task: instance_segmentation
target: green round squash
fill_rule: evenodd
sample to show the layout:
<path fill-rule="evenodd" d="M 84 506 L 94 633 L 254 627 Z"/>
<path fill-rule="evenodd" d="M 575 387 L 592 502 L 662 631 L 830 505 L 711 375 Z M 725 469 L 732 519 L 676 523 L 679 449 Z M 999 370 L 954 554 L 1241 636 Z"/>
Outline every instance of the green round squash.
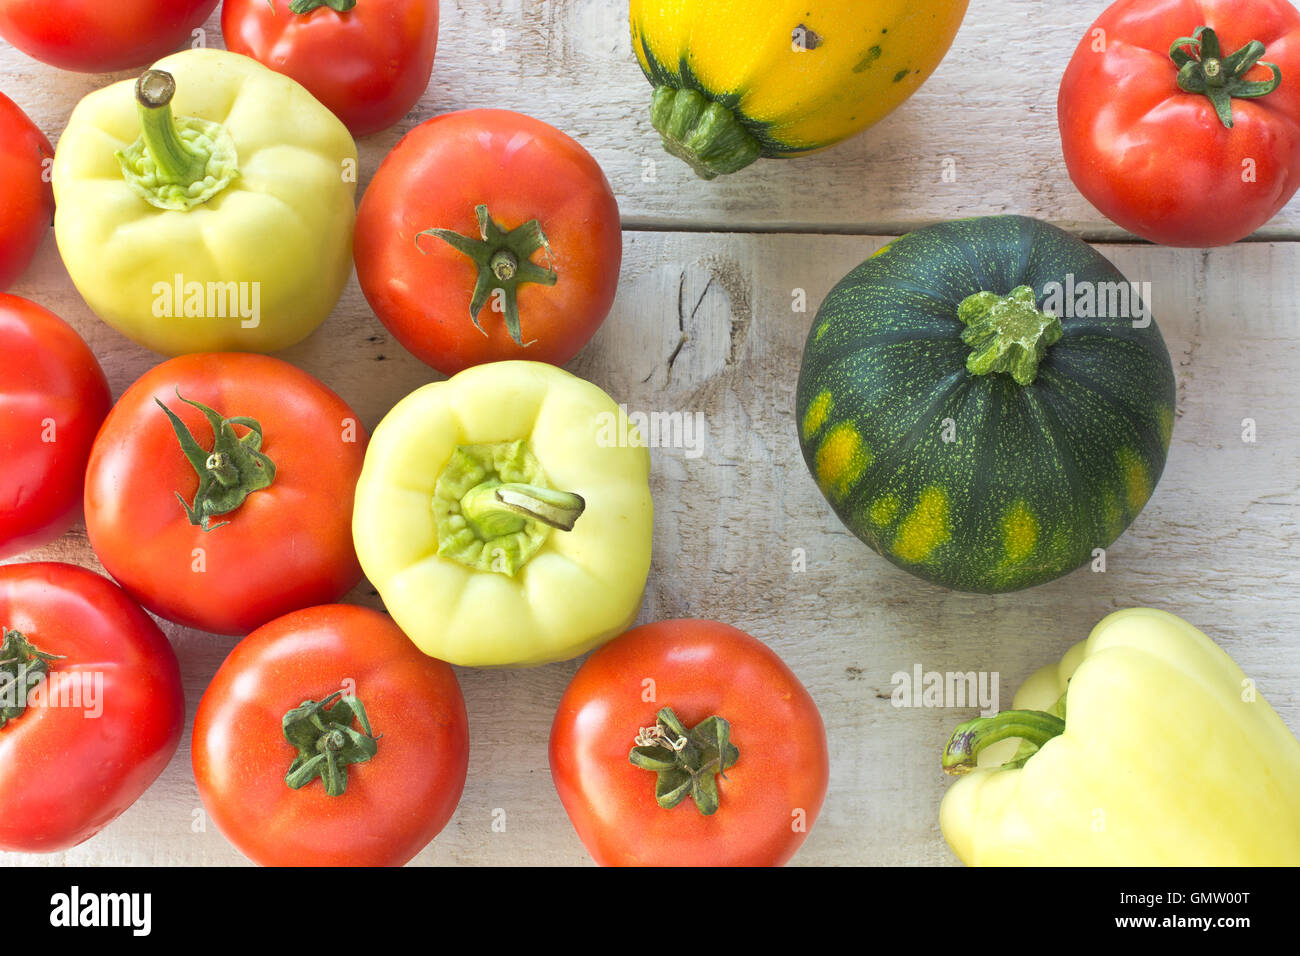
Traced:
<path fill-rule="evenodd" d="M 1089 245 L 1048 224 L 1024 217 L 1006 216 L 943 223 L 903 236 L 855 269 L 832 290 L 816 316 L 804 351 L 795 404 L 804 460 L 840 520 L 859 538 L 901 568 L 932 582 L 966 592 L 1006 592 L 1046 582 L 1079 567 L 1116 539 L 1145 506 L 1164 468 L 1174 419 L 1175 382 L 1168 350 L 1138 288 Z"/>

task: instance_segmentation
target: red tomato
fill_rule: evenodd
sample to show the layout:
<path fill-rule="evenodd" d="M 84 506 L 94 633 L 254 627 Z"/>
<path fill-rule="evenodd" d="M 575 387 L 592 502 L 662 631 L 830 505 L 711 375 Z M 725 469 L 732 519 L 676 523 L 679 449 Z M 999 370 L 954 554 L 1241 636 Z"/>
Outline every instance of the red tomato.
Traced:
<path fill-rule="evenodd" d="M 362 578 L 350 536 L 353 498 L 368 439 L 356 413 L 314 377 L 280 360 L 252 353 L 183 355 L 155 367 L 130 387 L 110 413 L 93 447 L 86 478 L 85 507 L 89 540 L 106 570 L 148 609 L 180 624 L 216 633 L 242 635 L 291 610 L 338 599 Z M 244 451 L 222 451 L 226 461 L 215 461 L 214 429 L 203 412 L 186 401 L 201 403 L 233 423 L 220 431 L 237 437 Z M 172 422 L 158 403 L 174 412 L 197 442 L 196 458 L 207 474 L 201 486 L 198 471 L 183 450 Z M 256 487 L 240 501 L 223 498 L 221 468 Z M 256 435 L 246 419 L 259 423 L 263 434 L 259 455 L 248 453 Z M 212 489 L 210 509 L 194 507 L 200 487 Z M 233 503 L 233 511 L 210 510 Z"/>
<path fill-rule="evenodd" d="M 87 570 L 63 563 L 0 565 L 0 625 L 7 633 L 3 705 L 26 703 L 26 708 L 0 725 L 0 850 L 49 853 L 70 848 L 92 837 L 134 803 L 162 771 L 178 747 L 185 714 L 178 661 L 172 647 L 152 619 L 111 582 Z M 54 655 L 42 680 L 17 691 L 14 631 L 39 654 Z M 42 658 L 25 652 L 33 664 Z"/>
<path fill-rule="evenodd" d="M 829 762 L 824 726 L 815 703 L 788 667 L 764 644 L 731 626 L 709 621 L 675 619 L 633 629 L 592 654 L 576 674 L 562 698 L 550 737 L 550 764 L 557 791 L 584 845 L 600 865 L 696 866 L 782 865 L 795 853 L 818 816 L 828 786 Z M 686 730 L 702 731 L 699 725 L 715 715 L 728 722 L 730 743 L 738 751 L 722 776 L 715 777 L 718 805 L 708 816 L 691 796 L 669 810 L 656 802 L 657 773 L 630 762 L 633 745 L 647 743 L 643 729 L 658 727 L 662 739 L 681 744 L 682 732 L 666 731 L 656 715 L 671 709 Z M 686 745 L 677 760 L 695 753 L 700 779 L 708 778 L 718 752 Z M 674 782 L 691 779 L 677 771 Z M 660 756 L 673 752 L 654 746 Z"/>
<path fill-rule="evenodd" d="M 456 809 L 466 779 L 469 743 L 466 707 L 454 673 L 448 664 L 424 655 L 385 614 L 346 604 L 300 610 L 262 627 L 238 644 L 215 675 L 198 708 L 193 735 L 193 767 L 202 801 L 219 829 L 246 857 L 266 866 L 399 866 L 409 861 L 442 830 Z M 327 794 L 324 775 L 305 768 L 297 790 L 285 781 L 300 751 L 287 740 L 283 717 L 306 702 L 323 702 L 341 690 L 360 701 L 365 723 L 354 710 L 336 722 L 358 736 L 371 738 L 368 759 L 342 766 L 342 792 Z M 314 729 L 307 733 L 307 751 L 319 755 L 317 741 L 326 737 Z M 333 717 L 337 699 L 324 708 Z"/>
<path fill-rule="evenodd" d="M 616 290 L 623 251 L 617 202 L 599 165 L 575 140 L 545 123 L 517 113 L 497 110 L 470 110 L 438 116 L 411 130 L 385 159 L 365 193 L 358 214 L 354 245 L 359 282 L 372 308 L 403 346 L 429 365 L 449 375 L 476 364 L 509 359 L 529 359 L 559 365 L 573 359 L 608 315 Z"/>
<path fill-rule="evenodd" d="M 432 72 L 439 27 L 439 0 L 296 0 L 291 4 L 286 0 L 225 0 L 222 9 L 222 31 L 228 49 L 257 59 L 265 65 L 296 80 L 342 120 L 355 137 L 387 129 L 407 114 L 425 92 Z"/>
<path fill-rule="evenodd" d="M 0 293 L 8 288 L 29 265 L 51 224 L 54 211 L 54 201 L 48 170 L 54 151 L 45 135 L 12 100 L 0 92 Z"/>
<path fill-rule="evenodd" d="M 1171 246 L 1215 247 L 1242 239 L 1270 220 L 1300 188 L 1300 13 L 1287 0 L 1120 0 L 1104 12 L 1080 43 L 1064 75 L 1058 102 L 1059 124 L 1067 167 L 1080 192 L 1108 218 L 1141 237 Z M 1262 61 L 1228 80 L 1226 89 L 1255 94 L 1264 88 L 1246 85 L 1271 82 L 1270 63 L 1280 67 L 1282 82 L 1275 90 L 1257 98 L 1220 96 L 1229 105 L 1231 127 L 1226 126 L 1209 95 L 1180 89 L 1180 67 L 1170 56 L 1171 45 L 1207 26 L 1213 30 L 1197 44 L 1183 44 L 1188 83 L 1204 85 L 1206 73 L 1233 77 L 1232 62 L 1225 59 L 1259 40 Z"/>
<path fill-rule="evenodd" d="M 204 22 L 214 9 L 218 0 L 41 0 L 0 0 L 0 36 L 34 58 L 62 69 L 89 72 L 109 72 L 143 66 L 191 42 L 192 30 Z"/>
<path fill-rule="evenodd" d="M 48 310 L 17 296 L 0 294 L 0 352 L 4 357 L 5 374 L 0 379 L 0 505 L 0 560 L 46 544 L 65 533 L 80 516 L 86 466 L 94 438 L 112 403 L 109 388 L 103 372 L 90 349 L 72 328 Z"/>

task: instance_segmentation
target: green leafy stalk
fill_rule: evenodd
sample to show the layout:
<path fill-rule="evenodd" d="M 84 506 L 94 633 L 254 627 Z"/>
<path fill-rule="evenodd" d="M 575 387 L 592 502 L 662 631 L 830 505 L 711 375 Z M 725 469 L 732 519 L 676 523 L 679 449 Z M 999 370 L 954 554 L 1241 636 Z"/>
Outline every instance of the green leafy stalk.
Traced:
<path fill-rule="evenodd" d="M 1174 41 L 1168 54 L 1178 68 L 1177 85 L 1186 92 L 1205 95 L 1210 99 L 1223 126 L 1230 129 L 1234 126 L 1232 99 L 1237 98 L 1260 98 L 1274 92 L 1281 85 L 1282 75 L 1279 65 L 1260 60 L 1267 50 L 1260 41 L 1252 41 L 1225 58 L 1215 31 L 1207 26 L 1201 26 L 1189 37 L 1182 37 Z M 1257 64 L 1267 67 L 1273 74 L 1268 81 L 1248 81 L 1244 78 Z"/>
<path fill-rule="evenodd" d="M 629 755 L 631 764 L 656 774 L 655 797 L 659 807 L 673 809 L 689 796 L 701 814 L 711 815 L 719 810 L 720 800 L 717 784 L 717 775 L 726 779 L 725 772 L 739 760 L 739 750 L 729 742 L 730 724 L 721 717 L 711 716 L 688 730 L 669 706 L 658 711 L 656 726 L 641 730 Z"/>
<path fill-rule="evenodd" d="M 318 778 L 322 780 L 327 796 L 342 796 L 347 789 L 347 766 L 368 761 L 377 754 L 378 738 L 374 737 L 361 700 L 338 691 L 319 701 L 306 700 L 298 707 L 286 712 L 283 719 L 284 738 L 299 751 L 284 780 L 291 789 L 300 789 Z M 362 729 L 358 730 L 352 725 L 359 722 Z"/>

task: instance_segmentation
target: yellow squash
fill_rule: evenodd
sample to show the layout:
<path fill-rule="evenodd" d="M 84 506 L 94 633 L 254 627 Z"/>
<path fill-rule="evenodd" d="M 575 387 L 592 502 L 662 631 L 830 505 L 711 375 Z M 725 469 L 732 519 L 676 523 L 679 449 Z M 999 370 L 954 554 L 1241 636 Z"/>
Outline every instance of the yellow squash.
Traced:
<path fill-rule="evenodd" d="M 873 125 L 908 98 L 935 69 L 951 45 L 966 10 L 968 0 L 630 0 L 632 44 L 642 69 L 655 89 L 650 113 L 668 151 L 689 163 L 699 175 L 707 179 L 745 167 L 760 157 L 790 157 L 828 147 Z"/>

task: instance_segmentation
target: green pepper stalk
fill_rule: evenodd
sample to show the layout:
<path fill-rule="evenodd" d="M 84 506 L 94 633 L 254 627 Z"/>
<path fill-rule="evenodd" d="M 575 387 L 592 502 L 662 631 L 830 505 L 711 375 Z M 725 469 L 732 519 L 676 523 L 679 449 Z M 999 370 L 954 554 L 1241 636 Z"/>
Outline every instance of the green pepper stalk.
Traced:
<path fill-rule="evenodd" d="M 194 117 L 174 117 L 170 104 L 177 89 L 172 74 L 157 70 L 148 70 L 137 79 L 135 93 L 142 134 L 130 147 L 115 154 L 127 184 L 147 202 L 161 209 L 187 211 L 208 201 L 225 189 L 239 174 L 235 144 L 228 131 L 219 124 Z"/>

